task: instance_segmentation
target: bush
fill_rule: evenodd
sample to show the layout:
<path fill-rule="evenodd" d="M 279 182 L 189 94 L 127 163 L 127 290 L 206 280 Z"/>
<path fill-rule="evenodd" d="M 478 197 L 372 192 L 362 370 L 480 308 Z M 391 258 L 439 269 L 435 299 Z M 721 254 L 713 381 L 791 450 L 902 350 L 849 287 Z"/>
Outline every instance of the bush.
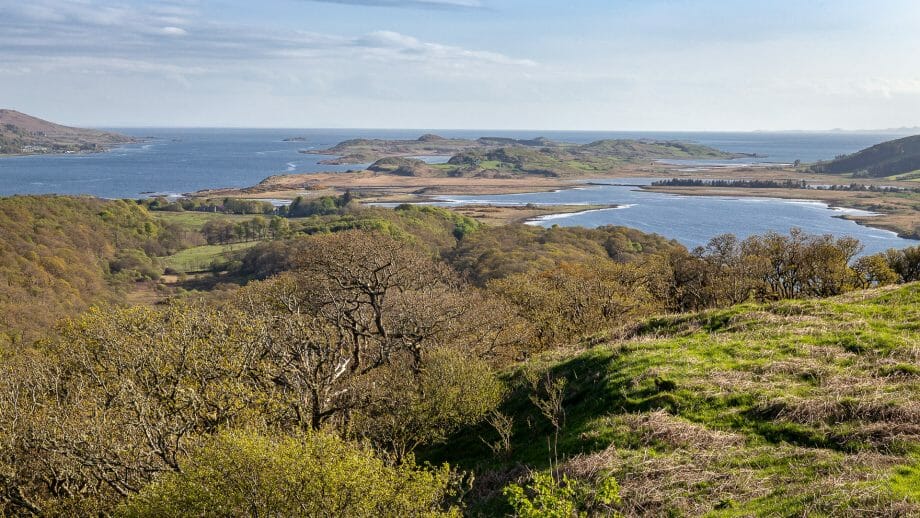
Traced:
<path fill-rule="evenodd" d="M 448 466 L 437 468 L 421 468 L 409 459 L 399 465 L 390 465 L 368 449 L 324 433 L 318 433 L 296 437 L 272 438 L 249 432 L 234 431 L 215 436 L 195 451 L 183 466 L 182 472 L 165 474 L 132 497 L 119 509 L 118 515 L 130 517 L 233 516 L 341 516 L 364 517 L 391 516 L 460 516 L 459 509 L 448 502 L 454 494 L 454 479 Z"/>
<path fill-rule="evenodd" d="M 619 516 L 611 507 L 620 503 L 619 486 L 615 478 L 609 477 L 602 479 L 596 488 L 564 475 L 558 480 L 549 474 L 537 472 L 532 475 L 532 482 L 524 487 L 517 484 L 511 484 L 504 489 L 504 494 L 515 511 L 515 516 L 523 518 L 564 518 L 602 515 L 611 516 Z"/>

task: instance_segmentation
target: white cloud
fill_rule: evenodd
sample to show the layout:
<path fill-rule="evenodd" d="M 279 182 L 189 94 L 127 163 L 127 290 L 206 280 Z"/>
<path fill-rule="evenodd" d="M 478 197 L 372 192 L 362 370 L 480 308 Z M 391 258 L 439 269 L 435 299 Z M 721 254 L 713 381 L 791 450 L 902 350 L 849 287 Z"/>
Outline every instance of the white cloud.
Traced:
<path fill-rule="evenodd" d="M 428 42 L 393 31 L 379 31 L 357 37 L 293 31 L 281 31 L 222 24 L 203 20 L 189 7 L 153 5 L 133 10 L 101 0 L 64 1 L 60 0 L 34 0 L 32 4 L 11 9 L 8 16 L 0 17 L 0 64 L 14 64 L 52 58 L 60 65 L 68 59 L 104 58 L 195 67 L 240 64 L 269 60 L 327 61 L 332 60 L 407 63 L 430 68 L 492 66 L 531 67 L 536 64 L 532 60 L 515 58 L 496 52 Z M 425 0 L 426 3 L 476 6 L 475 0 Z"/>
<path fill-rule="evenodd" d="M 167 35 L 176 36 L 184 36 L 188 34 L 187 30 L 177 27 L 172 26 L 168 26 L 162 28 L 160 32 Z"/>

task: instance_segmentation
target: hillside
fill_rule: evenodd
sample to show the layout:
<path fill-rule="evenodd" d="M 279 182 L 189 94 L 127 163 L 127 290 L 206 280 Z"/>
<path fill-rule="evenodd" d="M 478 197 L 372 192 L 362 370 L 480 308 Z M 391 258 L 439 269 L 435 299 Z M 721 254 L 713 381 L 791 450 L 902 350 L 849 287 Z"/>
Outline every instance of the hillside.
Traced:
<path fill-rule="evenodd" d="M 37 154 L 73 152 L 94 152 L 103 151 L 115 145 L 137 141 L 134 138 L 115 133 L 63 126 L 12 110 L 0 109 L 0 155 Z"/>
<path fill-rule="evenodd" d="M 855 177 L 863 177 L 876 178 L 897 176 L 901 179 L 906 180 L 920 178 L 920 135 L 916 135 L 882 143 L 849 155 L 842 156 L 830 161 L 815 164 L 811 169 L 816 173 L 848 175 Z"/>
<path fill-rule="evenodd" d="M 8 344 L 26 344 L 35 339 L 47 336 L 58 319 L 75 315 L 96 302 L 121 300 L 115 285 L 120 281 L 132 280 L 138 275 L 155 275 L 152 262 L 143 250 L 166 236 L 163 228 L 154 221 L 146 211 L 132 202 L 103 200 L 87 197 L 18 196 L 0 198 L 0 324 L 0 352 Z"/>
<path fill-rule="evenodd" d="M 521 464 L 547 468 L 551 453 L 546 449 L 554 429 L 531 401 L 534 393 L 526 379 L 566 379 L 562 404 L 564 419 L 557 445 L 561 471 L 583 480 L 595 480 L 608 470 L 620 483 L 624 514 L 631 516 L 763 516 L 768 515 L 903 516 L 920 514 L 920 372 L 917 353 L 920 348 L 920 284 L 852 293 L 832 299 L 743 305 L 720 310 L 651 319 L 636 327 L 631 337 L 574 353 L 555 352 L 514 371 L 510 380 L 518 387 L 501 410 L 514 420 L 510 451 L 498 457 L 484 445 L 498 436 L 489 426 L 459 434 L 442 450 L 430 450 L 424 458 L 477 470 L 477 511 L 490 515 L 510 512 L 498 490 L 505 482 L 524 476 Z"/>

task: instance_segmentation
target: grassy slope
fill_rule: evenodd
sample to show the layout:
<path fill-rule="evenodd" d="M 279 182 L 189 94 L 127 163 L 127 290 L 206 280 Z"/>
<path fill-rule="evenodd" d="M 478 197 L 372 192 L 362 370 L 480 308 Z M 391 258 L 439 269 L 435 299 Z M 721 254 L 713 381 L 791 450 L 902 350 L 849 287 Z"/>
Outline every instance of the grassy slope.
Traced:
<path fill-rule="evenodd" d="M 624 511 L 631 515 L 900 515 L 920 514 L 920 283 L 817 301 L 789 301 L 648 320 L 628 341 L 604 344 L 579 353 L 540 359 L 539 367 L 569 380 L 565 403 L 566 425 L 558 444 L 565 471 L 588 477 L 599 469 L 612 471 L 623 487 Z M 492 513 L 505 510 L 496 489 L 522 474 L 521 463 L 547 469 L 549 425 L 528 400 L 530 390 L 519 383 L 504 411 L 516 418 L 512 456 L 497 461 L 479 438 L 494 439 L 495 433 L 486 429 L 464 434 L 442 450 L 425 453 L 431 460 L 446 460 L 477 472 L 477 510 Z"/>

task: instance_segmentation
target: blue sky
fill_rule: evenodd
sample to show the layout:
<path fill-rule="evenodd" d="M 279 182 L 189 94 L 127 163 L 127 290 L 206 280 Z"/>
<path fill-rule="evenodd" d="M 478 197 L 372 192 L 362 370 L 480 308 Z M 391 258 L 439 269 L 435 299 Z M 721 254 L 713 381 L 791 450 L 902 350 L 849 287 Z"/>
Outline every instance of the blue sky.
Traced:
<path fill-rule="evenodd" d="M 258 1 L 0 0 L 0 105 L 70 124 L 101 126 L 369 127 L 514 129 L 705 130 L 864 129 L 920 125 L 920 4 L 917 0 L 569 0 L 264 0 Z"/>

